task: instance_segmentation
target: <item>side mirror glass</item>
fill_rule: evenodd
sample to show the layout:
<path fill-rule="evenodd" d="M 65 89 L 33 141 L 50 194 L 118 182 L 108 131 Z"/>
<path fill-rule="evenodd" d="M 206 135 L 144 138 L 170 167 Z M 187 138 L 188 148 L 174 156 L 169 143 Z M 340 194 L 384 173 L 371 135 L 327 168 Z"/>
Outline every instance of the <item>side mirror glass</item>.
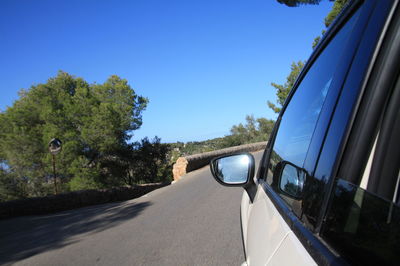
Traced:
<path fill-rule="evenodd" d="M 220 183 L 224 185 L 233 186 L 241 186 L 246 184 L 253 177 L 254 173 L 254 157 L 250 154 L 247 153 L 243 154 L 239 154 L 226 156 L 214 159 L 210 162 L 211 171 L 215 179 Z"/>
<path fill-rule="evenodd" d="M 303 188 L 306 176 L 305 170 L 287 162 L 283 162 L 281 174 L 279 184 L 279 188 L 283 193 L 292 198 L 297 199 L 302 199 Z"/>

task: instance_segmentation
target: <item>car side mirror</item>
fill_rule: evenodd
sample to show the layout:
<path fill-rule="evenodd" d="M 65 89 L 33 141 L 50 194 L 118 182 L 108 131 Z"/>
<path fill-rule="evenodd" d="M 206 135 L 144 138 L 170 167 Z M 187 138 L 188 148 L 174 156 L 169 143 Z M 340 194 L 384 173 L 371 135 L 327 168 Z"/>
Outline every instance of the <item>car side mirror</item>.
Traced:
<path fill-rule="evenodd" d="M 255 167 L 254 158 L 251 154 L 247 153 L 243 153 L 241 154 L 237 154 L 219 157 L 214 159 L 210 161 L 210 167 L 212 174 L 216 181 L 223 185 L 228 186 L 244 186 L 252 181 L 254 175 Z"/>
<path fill-rule="evenodd" d="M 280 163 L 282 168 L 281 172 L 278 185 L 280 191 L 287 196 L 298 200 L 302 199 L 304 185 L 307 174 L 305 170 L 296 166 L 289 162 L 284 161 Z"/>

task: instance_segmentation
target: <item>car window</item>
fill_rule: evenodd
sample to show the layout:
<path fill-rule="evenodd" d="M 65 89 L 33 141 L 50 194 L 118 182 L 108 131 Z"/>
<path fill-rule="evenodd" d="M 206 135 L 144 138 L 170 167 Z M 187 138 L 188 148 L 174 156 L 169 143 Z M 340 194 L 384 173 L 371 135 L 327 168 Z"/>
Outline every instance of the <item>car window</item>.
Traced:
<path fill-rule="evenodd" d="M 347 260 L 356 265 L 397 265 L 400 260 L 400 207 L 392 202 L 362 189 L 355 185 L 339 178 L 335 183 L 331 207 L 321 231 L 321 235 L 324 240 L 333 247 Z"/>
<path fill-rule="evenodd" d="M 400 144 L 399 136 L 400 132 L 400 109 L 398 104 L 400 97 L 400 82 L 399 80 L 393 93 L 389 95 L 390 100 L 384 107 L 383 120 L 377 128 L 379 133 L 372 142 L 374 146 L 364 164 L 366 169 L 361 179 L 340 177 L 335 180 L 333 192 L 331 196 L 331 203 L 321 229 L 321 237 L 351 263 L 361 265 L 397 265 L 400 261 L 400 207 L 399 202 L 400 170 L 400 152 L 398 148 Z M 373 167 L 367 166 L 371 163 Z"/>
<path fill-rule="evenodd" d="M 297 209 L 299 205 L 292 198 L 282 191 L 282 186 L 280 182 L 291 184 L 291 190 L 299 192 L 298 188 L 294 188 L 292 184 L 298 184 L 302 186 L 303 182 L 299 182 L 299 175 L 295 174 L 292 177 L 289 173 L 298 173 L 298 171 L 289 171 L 280 163 L 284 161 L 289 163 L 300 170 L 303 167 L 312 136 L 327 95 L 329 91 L 342 54 L 346 47 L 347 42 L 358 17 L 357 12 L 336 35 L 322 52 L 310 68 L 293 95 L 282 116 L 280 124 L 274 142 L 268 166 L 267 183 L 272 186 L 293 209 Z"/>

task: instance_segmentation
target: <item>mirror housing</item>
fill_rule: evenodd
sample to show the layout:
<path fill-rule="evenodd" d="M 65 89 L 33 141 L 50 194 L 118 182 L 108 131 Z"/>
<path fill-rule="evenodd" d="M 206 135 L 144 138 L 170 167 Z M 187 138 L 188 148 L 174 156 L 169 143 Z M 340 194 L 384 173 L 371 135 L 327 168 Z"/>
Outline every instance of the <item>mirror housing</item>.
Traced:
<path fill-rule="evenodd" d="M 216 181 L 224 186 L 243 187 L 248 194 L 251 201 L 253 201 L 255 194 L 256 190 L 256 186 L 254 182 L 255 164 L 254 156 L 249 153 L 241 153 L 235 154 L 227 155 L 215 158 L 211 160 L 210 165 L 210 169 L 213 176 Z"/>

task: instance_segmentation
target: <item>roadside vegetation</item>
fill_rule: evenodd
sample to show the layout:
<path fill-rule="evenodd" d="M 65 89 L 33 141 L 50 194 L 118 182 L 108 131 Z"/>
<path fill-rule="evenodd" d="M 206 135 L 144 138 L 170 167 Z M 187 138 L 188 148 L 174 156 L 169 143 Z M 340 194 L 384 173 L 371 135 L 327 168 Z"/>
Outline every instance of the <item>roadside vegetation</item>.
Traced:
<path fill-rule="evenodd" d="M 55 156 L 58 181 L 58 192 L 86 189 L 109 188 L 147 182 L 162 182 L 167 180 L 169 146 L 161 143 L 160 139 L 156 137 L 151 140 L 146 138 L 138 142 L 129 143 L 133 133 L 142 125 L 142 114 L 148 103 L 148 99 L 136 94 L 127 81 L 116 76 L 112 76 L 102 84 L 90 84 L 82 79 L 60 71 L 56 77 L 50 79 L 45 83 L 32 86 L 29 90 L 22 90 L 17 101 L 0 114 L 0 197 L 1 201 L 52 194 L 54 179 L 52 164 L 52 157 L 48 150 L 48 142 L 55 137 L 63 141 L 62 151 Z"/>
<path fill-rule="evenodd" d="M 232 127 L 230 131 L 230 134 L 224 137 L 211 139 L 211 140 L 184 143 L 182 142 L 172 143 L 171 146 L 173 149 L 176 158 L 177 153 L 181 156 L 189 155 L 206 152 L 217 150 L 234 146 L 258 142 L 267 141 L 272 130 L 274 124 L 274 120 L 263 118 L 259 118 L 255 119 L 253 115 L 249 115 L 245 117 L 246 122 L 243 124 L 241 123 Z"/>

